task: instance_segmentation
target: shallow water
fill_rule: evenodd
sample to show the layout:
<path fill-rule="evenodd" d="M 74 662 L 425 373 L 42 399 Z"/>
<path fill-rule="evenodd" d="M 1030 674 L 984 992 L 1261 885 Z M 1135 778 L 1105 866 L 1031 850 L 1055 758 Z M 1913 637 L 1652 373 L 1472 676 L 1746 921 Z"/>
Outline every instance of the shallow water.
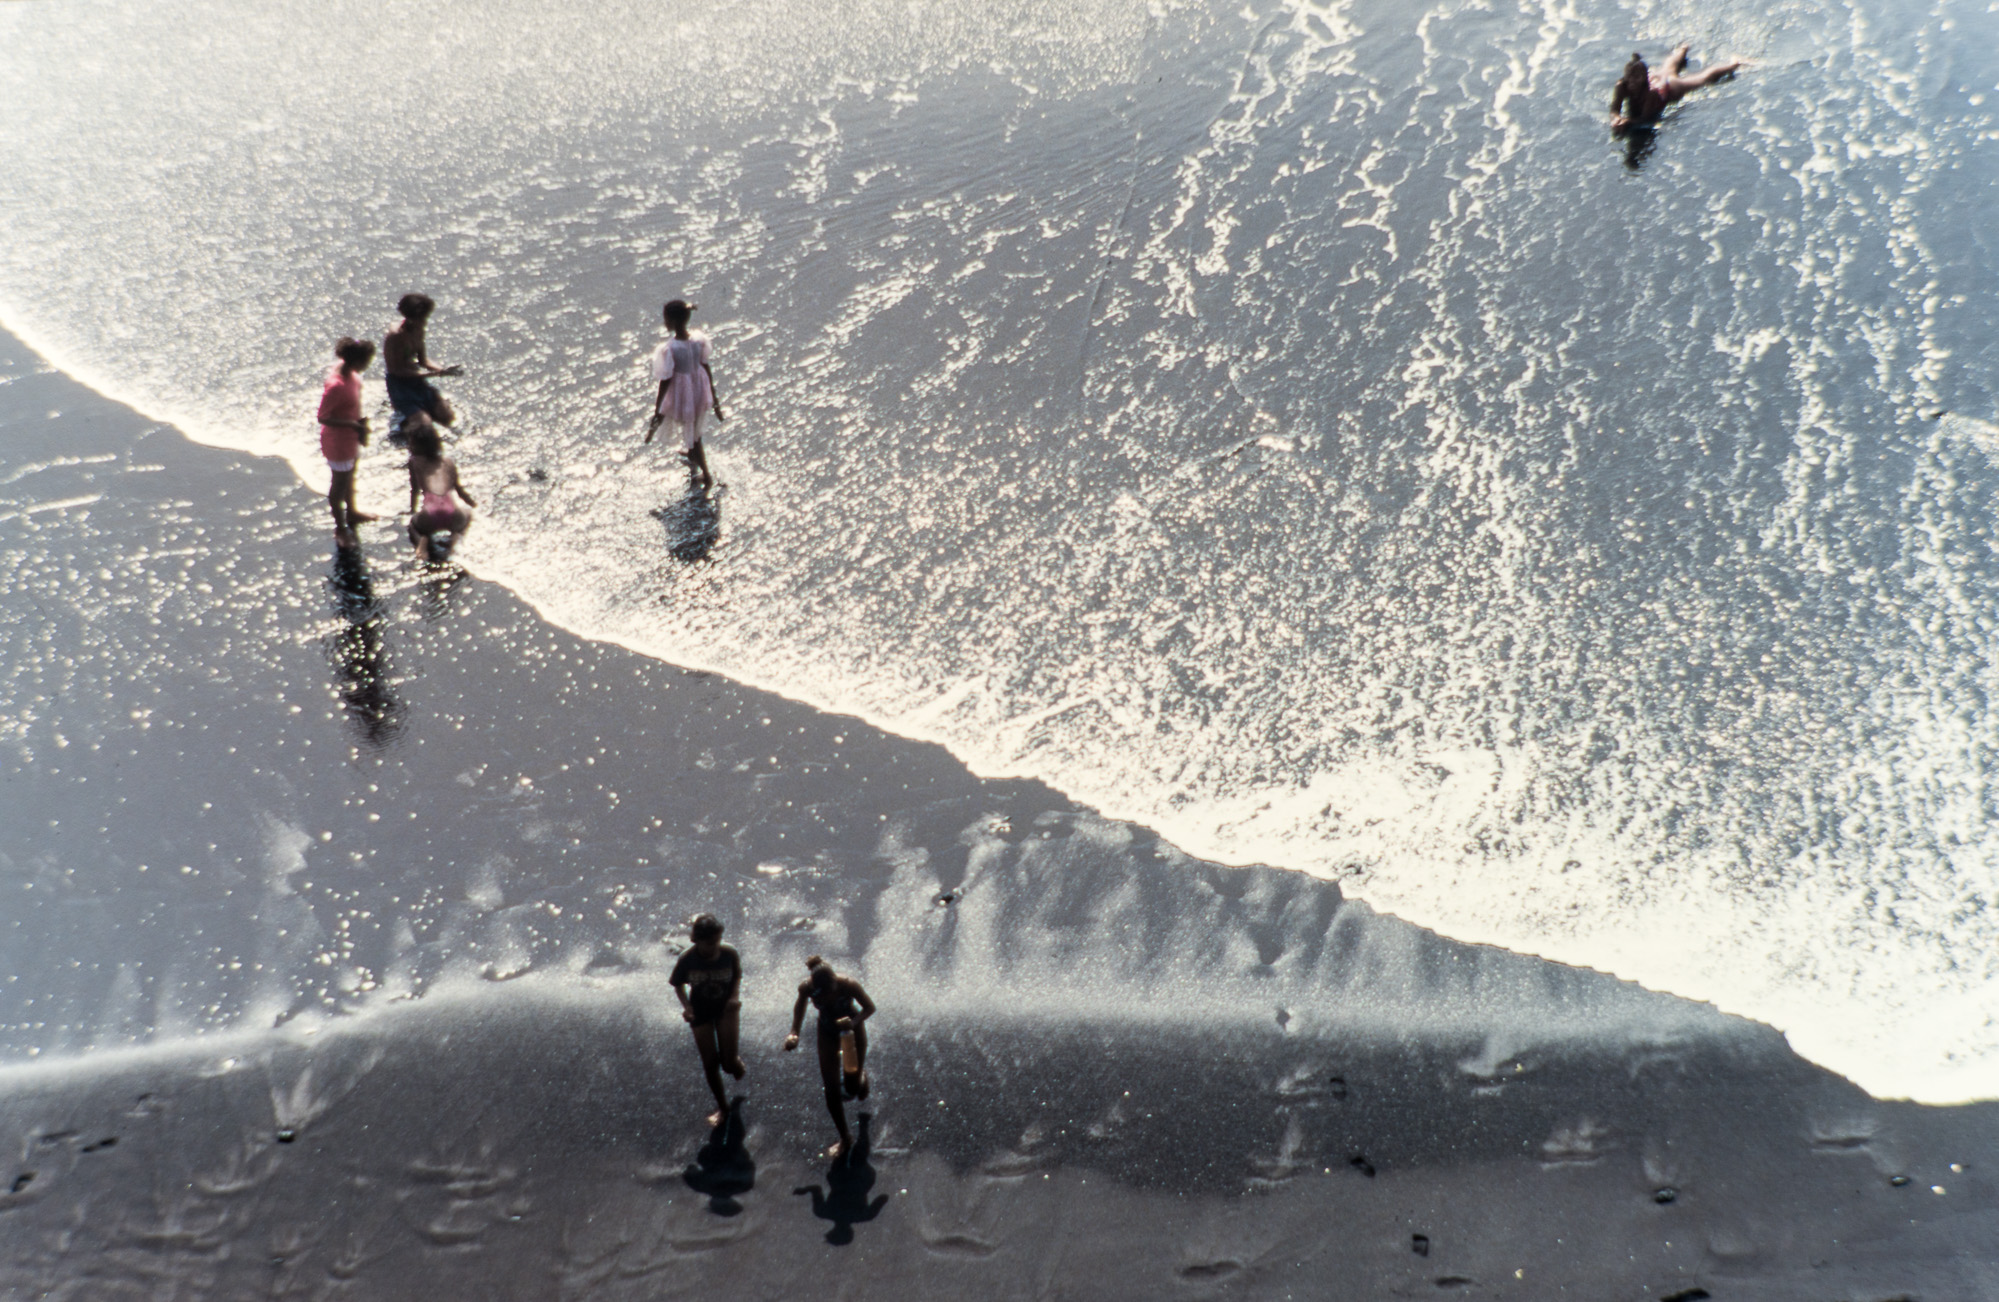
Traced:
<path fill-rule="evenodd" d="M 446 388 L 470 417 L 458 454 L 486 509 L 460 556 L 567 626 L 945 743 L 983 772 L 1031 775 L 1203 855 L 1337 875 L 1350 895 L 1452 934 L 1605 969 L 1774 1023 L 1803 1053 L 1876 1091 L 1939 1100 L 1999 1093 L 1989 787 L 1994 464 L 1975 423 L 1925 420 L 1932 407 L 1989 418 L 1995 259 L 1978 234 L 1999 131 L 1992 14 L 1868 5 L 1016 5 L 711 6 L 666 30 L 656 10 L 486 5 L 483 19 L 440 25 L 408 8 L 36 4 L 1 11 L 0 318 L 74 375 L 205 440 L 288 456 L 318 475 L 310 413 L 331 336 L 380 332 L 396 295 L 421 286 L 441 299 L 432 352 L 472 372 Z M 713 435 L 720 518 L 691 520 L 670 459 L 636 447 L 659 300 L 698 300 L 731 420 Z M 1682 38 L 1760 66 L 1679 106 L 1642 157 L 1605 137 L 1601 105 L 1624 54 Z M 30 757 L 48 750 L 15 659 L 11 737 Z M 377 450 L 362 483 L 368 501 L 398 496 L 391 459 Z"/>

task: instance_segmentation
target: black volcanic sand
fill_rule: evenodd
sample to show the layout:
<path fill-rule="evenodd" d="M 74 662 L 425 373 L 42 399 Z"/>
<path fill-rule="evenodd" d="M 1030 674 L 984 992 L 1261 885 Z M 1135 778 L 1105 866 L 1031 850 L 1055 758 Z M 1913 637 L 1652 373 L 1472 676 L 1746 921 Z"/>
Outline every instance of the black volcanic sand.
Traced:
<path fill-rule="evenodd" d="M 857 1296 L 1987 1299 L 1999 1295 L 1999 1108 L 1885 1104 L 1794 1056 L 1775 1032 L 1590 973 L 1430 936 L 1296 874 L 1204 864 L 1030 782 L 978 780 L 941 750 L 550 628 L 502 588 L 412 567 L 389 524 L 369 527 L 364 565 L 335 563 L 321 505 L 280 463 L 202 448 L 84 390 L 0 337 L 0 647 L 0 1153 L 0 1296 L 73 1298 Z M 817 949 L 850 967 L 878 994 L 866 1154 L 834 1170 L 814 1155 L 830 1138 L 809 1061 L 777 1052 L 800 956 Z M 680 925 L 701 907 L 723 914 L 748 966 L 743 1101 L 723 1134 L 705 1130 L 706 1094 L 663 982 Z M 664 538 L 660 582 L 708 547 Z"/>

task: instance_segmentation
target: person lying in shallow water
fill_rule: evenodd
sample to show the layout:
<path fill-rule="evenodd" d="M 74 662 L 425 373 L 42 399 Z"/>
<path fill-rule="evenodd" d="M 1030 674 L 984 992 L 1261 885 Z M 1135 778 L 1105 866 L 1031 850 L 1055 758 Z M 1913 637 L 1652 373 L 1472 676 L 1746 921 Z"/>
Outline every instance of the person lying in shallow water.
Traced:
<path fill-rule="evenodd" d="M 817 1052 L 827 1107 L 838 1132 L 840 1140 L 826 1151 L 829 1158 L 839 1159 L 851 1152 L 852 1142 L 843 1101 L 847 1095 L 864 1100 L 870 1091 L 865 1066 L 867 1039 L 863 1024 L 877 1009 L 859 982 L 839 975 L 816 954 L 806 960 L 809 976 L 798 988 L 791 1031 L 782 1045 L 786 1051 L 797 1049 L 808 1000 L 817 1010 Z M 852 1037 L 853 1058 L 848 1071 L 842 1072 L 843 1038 Z"/>
<path fill-rule="evenodd" d="M 404 430 L 410 449 L 408 470 L 411 493 L 409 536 L 422 560 L 432 560 L 432 537 L 441 532 L 462 538 L 471 523 L 471 511 L 458 506 L 454 496 L 470 507 L 478 505 L 460 482 L 455 462 L 443 455 L 441 439 L 427 413 L 415 412 L 405 419 Z"/>
<path fill-rule="evenodd" d="M 1641 55 L 1634 52 L 1614 90 L 1610 107 L 1613 115 L 1613 130 L 1650 126 L 1657 123 L 1664 109 L 1693 90 L 1704 87 L 1731 75 L 1743 66 L 1742 60 L 1728 60 L 1691 76 L 1683 75 L 1690 46 L 1682 43 L 1669 57 L 1663 72 L 1651 72 Z"/>

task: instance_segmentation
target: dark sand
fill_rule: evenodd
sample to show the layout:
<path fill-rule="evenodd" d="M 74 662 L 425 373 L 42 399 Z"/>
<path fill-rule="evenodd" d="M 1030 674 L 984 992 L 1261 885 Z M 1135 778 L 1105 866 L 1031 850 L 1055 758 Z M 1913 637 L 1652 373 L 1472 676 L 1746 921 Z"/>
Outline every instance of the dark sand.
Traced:
<path fill-rule="evenodd" d="M 1999 1108 L 1885 1104 L 1791 1054 L 1777 1033 L 1597 975 L 1429 936 L 1296 874 L 1202 864 L 1033 783 L 978 780 L 940 750 L 552 629 L 500 588 L 415 574 L 389 525 L 370 527 L 365 570 L 336 574 L 321 505 L 280 464 L 199 447 L 67 381 L 0 336 L 0 541 L 7 563 L 0 637 L 0 1055 L 0 1297 L 128 1298 L 996 1297 L 1990 1298 L 1999 1295 Z M 866 1159 L 833 1171 L 814 1155 L 830 1138 L 809 1060 L 776 1052 L 801 955 L 818 949 L 851 966 L 880 997 Z M 662 981 L 678 926 L 700 907 L 724 914 L 748 964 L 745 1101 L 728 1135 L 707 1135 L 705 1090 Z M 665 538 L 660 566 L 685 564 L 686 538 Z"/>

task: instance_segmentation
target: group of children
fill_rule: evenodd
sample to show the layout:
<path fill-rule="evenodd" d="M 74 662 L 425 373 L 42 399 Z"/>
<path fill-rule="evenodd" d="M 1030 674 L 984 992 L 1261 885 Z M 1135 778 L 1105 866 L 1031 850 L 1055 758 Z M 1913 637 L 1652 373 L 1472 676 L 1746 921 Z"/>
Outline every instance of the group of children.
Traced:
<path fill-rule="evenodd" d="M 461 537 L 469 527 L 475 501 L 460 480 L 455 462 L 444 454 L 438 426 L 453 427 L 457 415 L 431 380 L 461 374 L 461 368 L 435 365 L 427 354 L 426 326 L 436 304 L 427 295 L 412 293 L 398 301 L 399 323 L 385 335 L 382 346 L 387 393 L 397 419 L 389 437 L 409 450 L 410 520 L 407 533 L 420 558 L 429 561 L 440 536 Z M 662 422 L 672 421 L 681 436 L 681 452 L 705 490 L 714 485 L 702 445 L 702 426 L 708 413 L 725 420 L 714 386 L 707 339 L 691 334 L 688 325 L 695 306 L 677 299 L 665 303 L 662 316 L 672 336 L 653 353 L 651 371 L 658 384 L 644 441 L 649 445 Z M 355 474 L 360 452 L 372 433 L 363 409 L 361 376 L 377 355 L 373 342 L 344 336 L 333 347 L 338 363 L 326 380 L 319 407 L 320 445 L 332 476 L 327 496 L 339 547 L 358 547 L 357 525 L 379 519 L 358 509 L 355 500 Z"/>
<path fill-rule="evenodd" d="M 459 368 L 436 366 L 428 358 L 425 328 L 435 303 L 427 295 L 407 294 L 397 304 L 402 320 L 384 336 L 383 350 L 389 398 L 398 420 L 390 438 L 409 448 L 410 517 L 408 536 L 422 558 L 431 559 L 433 540 L 439 535 L 462 536 L 472 520 L 469 508 L 478 505 L 459 480 L 456 464 L 444 455 L 438 425 L 452 425 L 456 414 L 429 379 L 460 374 Z M 373 342 L 343 336 L 333 348 L 339 365 L 327 377 L 318 412 L 321 449 L 332 475 L 327 497 L 340 547 L 358 547 L 356 526 L 379 518 L 360 511 L 355 502 L 355 474 L 360 451 L 371 435 L 370 422 L 363 412 L 361 375 L 376 357 Z"/>
<path fill-rule="evenodd" d="M 722 942 L 725 927 L 711 914 L 701 914 L 691 923 L 691 947 L 678 959 L 669 980 L 681 1002 L 683 1019 L 689 1024 L 717 1110 L 707 1118 L 711 1127 L 721 1127 L 728 1117 L 729 1099 L 720 1073 L 725 1070 L 740 1081 L 747 1071 L 738 1051 L 741 969 L 738 952 Z M 844 1101 L 868 1098 L 866 1020 L 877 1011 L 860 982 L 840 975 L 817 954 L 805 959 L 808 975 L 799 985 L 793 1011 L 791 1030 L 781 1046 L 787 1051 L 797 1049 L 808 1004 L 817 1011 L 816 1045 L 826 1104 L 840 1138 L 826 1153 L 837 1161 L 853 1148 Z"/>

